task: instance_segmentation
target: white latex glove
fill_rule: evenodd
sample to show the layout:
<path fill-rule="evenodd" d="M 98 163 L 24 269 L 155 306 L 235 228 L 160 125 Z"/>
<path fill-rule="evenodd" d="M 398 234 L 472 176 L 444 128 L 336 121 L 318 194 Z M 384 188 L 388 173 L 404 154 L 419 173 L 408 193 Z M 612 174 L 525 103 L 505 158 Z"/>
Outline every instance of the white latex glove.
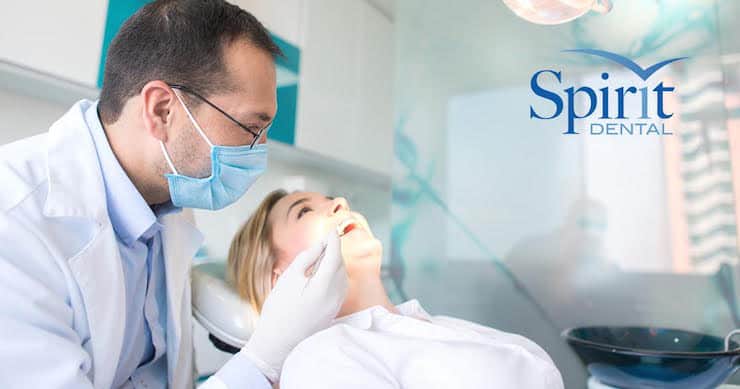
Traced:
<path fill-rule="evenodd" d="M 333 228 L 328 236 L 320 243 L 300 253 L 278 279 L 263 305 L 260 317 L 255 330 L 241 352 L 251 359 L 262 373 L 273 383 L 278 381 L 283 363 L 294 347 L 304 339 L 319 331 L 328 327 L 337 314 L 345 298 L 348 286 L 348 280 L 342 257 L 339 237 Z M 324 256 L 310 282 L 306 285 L 308 269 L 315 263 L 321 252 L 326 244 Z"/>

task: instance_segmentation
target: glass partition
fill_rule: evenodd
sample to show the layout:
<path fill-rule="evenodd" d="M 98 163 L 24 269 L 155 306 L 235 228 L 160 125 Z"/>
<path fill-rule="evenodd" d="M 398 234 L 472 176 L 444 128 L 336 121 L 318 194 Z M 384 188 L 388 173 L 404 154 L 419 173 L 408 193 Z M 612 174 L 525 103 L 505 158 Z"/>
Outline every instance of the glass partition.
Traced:
<path fill-rule="evenodd" d="M 418 298 L 431 313 L 457 316 L 524 335 L 544 346 L 559 367 L 569 388 L 584 388 L 589 374 L 560 334 L 569 327 L 591 325 L 632 325 L 670 327 L 723 336 L 737 326 L 736 315 L 738 188 L 740 178 L 740 44 L 735 22 L 740 15 L 740 4 L 731 0 L 616 0 L 610 14 L 588 14 L 572 22 L 555 26 L 537 25 L 518 18 L 500 0 L 464 0 L 453 3 L 441 0 L 399 0 L 396 17 L 396 129 L 392 221 L 392 249 L 385 275 L 395 299 Z M 648 66 L 673 59 L 656 70 Z M 632 69 L 620 57 L 636 62 Z M 599 52 L 564 50 L 590 48 Z M 567 113 L 575 115 L 571 129 Z"/>

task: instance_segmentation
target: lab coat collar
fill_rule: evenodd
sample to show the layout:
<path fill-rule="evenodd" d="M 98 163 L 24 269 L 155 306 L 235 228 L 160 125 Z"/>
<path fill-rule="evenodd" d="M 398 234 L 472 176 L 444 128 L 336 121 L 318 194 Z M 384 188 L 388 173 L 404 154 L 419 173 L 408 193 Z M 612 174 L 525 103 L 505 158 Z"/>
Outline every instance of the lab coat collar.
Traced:
<path fill-rule="evenodd" d="M 88 100 L 81 100 L 70 108 L 70 110 L 51 126 L 48 136 L 49 141 L 47 152 L 48 176 L 48 191 L 43 213 L 48 217 L 81 217 L 93 219 L 101 225 L 107 218 L 104 183 L 102 178 L 94 144 L 84 118 L 84 113 L 94 103 Z"/>
<path fill-rule="evenodd" d="M 367 330 L 371 328 L 379 320 L 393 314 L 383 306 L 375 306 L 334 320 L 334 324 L 346 324 L 358 329 Z M 412 299 L 396 306 L 399 311 L 400 315 L 430 321 L 432 317 L 424 310 L 416 299 Z"/>
<path fill-rule="evenodd" d="M 94 103 L 85 110 L 85 120 L 95 146 L 105 187 L 106 199 L 108 214 L 116 234 L 126 245 L 130 245 L 150 230 L 155 230 L 156 216 L 141 194 L 140 194 L 114 154 L 101 123 L 97 111 L 98 104 Z"/>

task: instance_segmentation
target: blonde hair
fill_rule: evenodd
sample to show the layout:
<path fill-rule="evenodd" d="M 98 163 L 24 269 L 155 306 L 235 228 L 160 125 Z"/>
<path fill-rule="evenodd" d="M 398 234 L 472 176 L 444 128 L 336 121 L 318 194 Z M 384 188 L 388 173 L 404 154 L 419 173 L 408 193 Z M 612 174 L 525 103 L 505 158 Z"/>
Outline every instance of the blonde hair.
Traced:
<path fill-rule="evenodd" d="M 227 280 L 232 283 L 242 299 L 249 302 L 255 311 L 260 313 L 263 304 L 272 287 L 272 273 L 275 260 L 274 249 L 271 240 L 272 229 L 268 219 L 269 214 L 279 200 L 286 196 L 287 192 L 279 189 L 268 194 L 262 201 L 256 210 L 242 226 L 233 238 L 229 249 L 227 271 Z"/>

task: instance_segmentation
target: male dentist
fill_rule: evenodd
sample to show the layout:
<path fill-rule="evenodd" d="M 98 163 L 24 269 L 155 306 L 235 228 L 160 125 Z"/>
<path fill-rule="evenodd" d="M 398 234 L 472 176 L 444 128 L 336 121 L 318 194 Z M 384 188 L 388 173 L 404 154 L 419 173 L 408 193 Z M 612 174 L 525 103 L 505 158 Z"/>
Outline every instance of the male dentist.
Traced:
<path fill-rule="evenodd" d="M 276 76 L 274 57 L 281 53 L 263 26 L 250 13 L 221 0 L 159 0 L 149 3 L 127 21 L 109 47 L 100 101 L 79 101 L 44 134 L 0 147 L 0 388 L 192 388 L 194 379 L 189 272 L 193 255 L 201 243 L 201 236 L 180 212 L 182 208 L 221 209 L 240 198 L 266 167 L 266 134 L 276 113 Z M 215 388 L 267 389 L 278 380 L 282 363 L 297 342 L 328 325 L 346 296 L 347 280 L 336 234 L 331 234 L 323 244 L 303 252 L 278 281 L 264 306 L 258 326 L 247 345 L 202 387 Z M 325 248 L 323 263 L 304 292 L 305 272 Z"/>

